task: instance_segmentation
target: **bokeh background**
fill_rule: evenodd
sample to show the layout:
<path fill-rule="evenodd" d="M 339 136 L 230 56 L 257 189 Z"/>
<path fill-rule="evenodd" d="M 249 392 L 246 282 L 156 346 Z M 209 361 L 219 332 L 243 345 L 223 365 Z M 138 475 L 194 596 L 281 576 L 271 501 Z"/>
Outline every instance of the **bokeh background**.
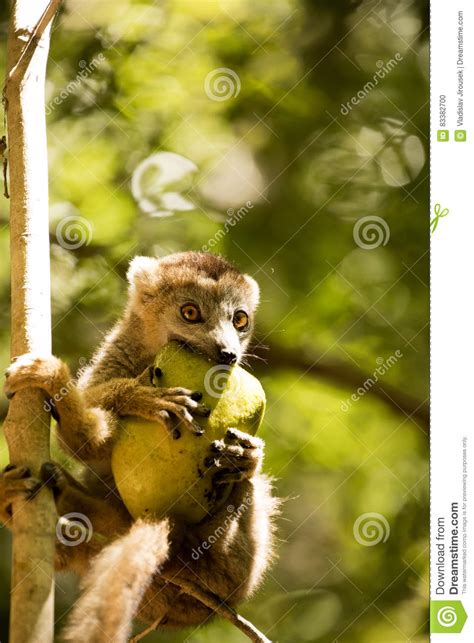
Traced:
<path fill-rule="evenodd" d="M 262 436 L 267 442 L 266 470 L 276 477 L 276 493 L 287 498 L 279 525 L 279 558 L 258 594 L 240 609 L 272 638 L 281 642 L 395 643 L 427 641 L 428 551 L 428 193 L 428 3 L 423 1 L 271 0 L 67 1 L 54 27 L 47 87 L 52 243 L 53 350 L 76 370 L 88 359 L 124 306 L 126 290 L 124 277 L 129 259 L 136 254 L 162 255 L 179 250 L 209 248 L 230 258 L 259 281 L 263 294 L 254 353 L 266 360 L 252 360 L 253 371 L 262 380 L 270 403 Z M 1 368 L 9 363 L 8 202 L 2 198 L 0 205 Z M 247 640 L 228 624 L 218 620 L 205 628 L 147 637 L 149 641 L 236 642 Z M 1 529 L 1 640 L 7 640 L 10 533 Z M 75 577 L 57 576 L 57 616 L 59 629 L 78 590 Z M 1 4 L 1 51 L 5 51 L 8 8 Z M 1 443 L 1 466 L 8 462 L 7 448 Z"/>

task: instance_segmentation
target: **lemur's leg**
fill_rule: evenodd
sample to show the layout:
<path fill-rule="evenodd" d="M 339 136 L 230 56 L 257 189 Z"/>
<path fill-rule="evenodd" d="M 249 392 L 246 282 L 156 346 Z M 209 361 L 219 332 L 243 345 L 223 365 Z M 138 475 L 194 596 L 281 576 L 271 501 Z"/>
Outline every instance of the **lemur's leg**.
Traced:
<path fill-rule="evenodd" d="M 232 492 L 222 508 L 209 520 L 202 524 L 189 540 L 188 550 L 187 569 L 195 575 L 194 580 L 198 581 L 232 605 L 237 603 L 255 590 L 274 556 L 274 520 L 279 512 L 280 501 L 271 494 L 272 487 L 271 480 L 263 474 L 257 474 L 253 478 L 235 484 Z"/>
<path fill-rule="evenodd" d="M 121 502 L 112 496 L 106 500 L 95 496 L 71 475 L 56 463 L 48 462 L 42 465 L 38 479 L 34 478 L 26 467 L 7 466 L 0 474 L 0 517 L 5 526 L 9 527 L 12 519 L 11 504 L 14 496 L 20 494 L 27 500 L 32 500 L 44 485 L 53 490 L 58 517 L 55 567 L 59 570 L 72 569 L 81 575 L 85 573 L 89 566 L 91 557 L 96 555 L 113 539 L 127 531 L 132 523 L 132 519 Z"/>
<path fill-rule="evenodd" d="M 174 577 L 177 582 L 183 578 L 198 584 L 205 590 L 216 595 L 230 605 L 235 605 L 253 592 L 261 581 L 266 570 L 274 558 L 274 521 L 279 512 L 280 500 L 273 497 L 271 479 L 260 473 L 263 457 L 263 442 L 259 439 L 231 428 L 223 441 L 219 441 L 219 448 L 211 447 L 213 462 L 206 462 L 216 469 L 214 480 L 219 487 L 231 480 L 236 480 L 227 501 L 212 517 L 184 532 L 184 540 L 164 568 L 167 577 Z M 212 612 L 198 601 L 183 593 L 170 599 L 169 594 L 172 588 L 166 587 L 160 577 L 156 577 L 146 593 L 138 614 L 139 618 L 151 623 L 161 614 L 166 600 L 170 606 L 166 619 L 159 626 L 193 625 L 205 622 L 212 616 Z"/>
<path fill-rule="evenodd" d="M 215 484 L 219 485 L 235 481 L 230 496 L 213 517 L 203 522 L 189 540 L 189 544 L 199 542 L 188 550 L 188 569 L 208 588 L 232 605 L 246 597 L 257 587 L 274 555 L 274 519 L 278 512 L 280 501 L 272 496 L 271 479 L 260 473 L 263 461 L 264 445 L 263 440 L 234 429 L 229 429 L 216 454 L 216 460 L 211 466 L 218 469 L 214 475 Z"/>
<path fill-rule="evenodd" d="M 83 594 L 73 608 L 62 641 L 78 643 L 102 643 L 107 640 L 116 643 L 125 643 L 130 635 L 132 622 L 145 591 L 152 579 L 166 560 L 169 552 L 168 536 L 170 531 L 168 521 L 149 523 L 139 520 L 132 527 L 128 533 L 106 547 L 95 559 L 83 583 Z"/>
<path fill-rule="evenodd" d="M 128 531 L 133 520 L 120 499 L 111 494 L 106 498 L 96 496 L 93 491 L 84 486 L 58 464 L 48 461 L 41 466 L 40 475 L 43 483 L 53 490 L 58 514 L 56 558 L 57 569 L 72 569 L 83 576 L 89 568 L 91 559 L 116 538 Z"/>

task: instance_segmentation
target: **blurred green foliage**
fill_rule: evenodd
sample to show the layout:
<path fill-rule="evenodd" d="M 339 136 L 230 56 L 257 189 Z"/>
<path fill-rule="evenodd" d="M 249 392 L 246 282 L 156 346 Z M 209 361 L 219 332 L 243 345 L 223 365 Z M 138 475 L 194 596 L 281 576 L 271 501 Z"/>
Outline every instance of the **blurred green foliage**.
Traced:
<path fill-rule="evenodd" d="M 342 410 L 355 391 L 344 376 L 345 364 L 361 374 L 360 383 L 398 349 L 403 355 L 381 378 L 381 383 L 424 404 L 428 386 L 428 80 L 427 3 L 419 1 L 279 0 L 169 0 L 165 2 L 68 0 L 53 31 L 47 88 L 50 173 L 54 350 L 75 368 L 91 354 L 122 309 L 126 294 L 125 271 L 130 257 L 138 253 L 155 255 L 207 246 L 226 255 L 259 280 L 263 294 L 257 335 L 258 343 L 270 345 L 267 364 L 254 364 L 270 399 L 263 436 L 267 442 L 266 469 L 276 477 L 276 492 L 287 499 L 279 526 L 279 558 L 262 589 L 241 611 L 278 641 L 372 643 L 427 640 L 428 510 L 428 444 L 425 423 L 369 390 Z M 0 201 L 1 367 L 9 362 L 8 202 Z M 218 621 L 203 629 L 148 637 L 157 641 L 244 641 L 242 635 L 226 623 Z M 362 546 L 352 532 L 359 515 L 372 512 L 382 514 L 390 528 L 387 540 L 373 546 Z M 366 249 L 354 241 L 355 223 L 367 216 L 381 217 L 388 227 L 384 244 Z M 74 578 L 58 576 L 57 613 L 60 624 L 78 590 Z M 377 85 L 361 94 L 361 90 L 397 54 L 400 59 Z M 343 366 L 328 378 L 307 369 L 329 361 Z M 0 638 L 6 639 L 8 592 L 2 591 Z M 9 564 L 2 546 L 1 579 L 6 590 Z M 4 50 L 8 12 L 1 8 L 1 37 Z M 212 84 L 213 71 L 225 67 L 224 85 Z M 246 210 L 234 226 L 225 222 L 247 203 Z M 290 352 L 295 360 L 272 358 L 280 347 Z M 360 96 L 345 116 L 340 107 L 354 97 Z M 174 152 L 176 157 L 152 157 L 159 152 Z M 2 529 L 2 545 L 11 536 Z"/>

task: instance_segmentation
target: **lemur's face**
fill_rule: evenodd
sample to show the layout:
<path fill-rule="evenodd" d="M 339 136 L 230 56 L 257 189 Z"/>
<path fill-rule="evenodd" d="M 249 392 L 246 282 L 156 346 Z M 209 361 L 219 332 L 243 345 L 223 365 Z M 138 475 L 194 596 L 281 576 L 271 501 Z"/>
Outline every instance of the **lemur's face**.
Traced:
<path fill-rule="evenodd" d="M 170 340 L 178 340 L 219 363 L 228 364 L 239 363 L 250 341 L 254 324 L 254 315 L 258 300 L 258 286 L 252 278 L 237 271 L 218 257 L 192 253 L 183 253 L 160 259 L 136 258 L 131 268 L 134 290 L 139 296 L 139 309 L 149 340 L 157 343 L 157 348 Z"/>
<path fill-rule="evenodd" d="M 235 297 L 230 293 L 209 292 L 206 288 L 199 288 L 197 284 L 189 284 L 189 286 L 176 289 L 169 298 L 170 306 L 165 308 L 162 318 L 168 333 L 168 340 L 177 340 L 189 344 L 192 348 L 218 362 L 226 364 L 233 364 L 239 362 L 249 342 L 253 323 L 248 304 L 243 298 Z"/>

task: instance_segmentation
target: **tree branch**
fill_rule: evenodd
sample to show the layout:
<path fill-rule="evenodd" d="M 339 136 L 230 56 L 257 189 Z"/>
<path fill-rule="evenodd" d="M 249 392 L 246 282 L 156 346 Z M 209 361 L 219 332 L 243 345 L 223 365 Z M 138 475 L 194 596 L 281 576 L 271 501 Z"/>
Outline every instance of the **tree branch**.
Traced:
<path fill-rule="evenodd" d="M 51 346 L 50 284 L 48 225 L 48 176 L 44 97 L 44 88 L 51 21 L 59 2 L 14 0 L 8 33 L 7 56 L 7 75 L 4 90 L 4 101 L 7 120 L 10 174 L 11 304 L 12 319 L 11 350 L 12 358 L 26 352 L 50 352 Z M 47 643 L 53 640 L 54 610 L 54 563 L 56 512 L 51 491 L 43 490 L 31 503 L 16 498 L 13 503 L 13 552 L 10 643 Z M 29 466 L 33 475 L 38 475 L 41 464 L 49 459 L 50 417 L 44 409 L 44 397 L 39 391 L 30 389 L 17 393 L 11 401 L 4 428 L 12 464 Z"/>
<path fill-rule="evenodd" d="M 189 580 L 167 575 L 162 573 L 162 576 L 170 583 L 182 589 L 184 593 L 188 594 L 202 603 L 221 617 L 229 621 L 247 636 L 253 643 L 270 643 L 272 642 L 251 623 L 238 614 L 234 609 L 229 606 L 216 595 L 205 591 L 197 584 Z"/>
<path fill-rule="evenodd" d="M 350 387 L 356 392 L 370 378 L 374 381 L 373 374 L 368 374 L 361 369 L 341 361 L 329 360 L 312 355 L 307 357 L 302 351 L 290 350 L 273 344 L 265 357 L 268 361 L 268 365 L 277 368 L 286 368 L 295 369 L 306 375 L 314 375 L 328 379 L 339 385 Z M 419 419 L 428 430 L 429 422 L 429 406 L 427 402 L 423 402 L 384 382 L 380 380 L 375 382 L 366 390 L 366 394 L 378 397 L 394 410 Z"/>
<path fill-rule="evenodd" d="M 137 643 L 144 638 L 149 634 L 157 629 L 158 626 L 163 619 L 163 617 L 160 617 L 143 630 L 129 639 L 129 643 Z"/>

